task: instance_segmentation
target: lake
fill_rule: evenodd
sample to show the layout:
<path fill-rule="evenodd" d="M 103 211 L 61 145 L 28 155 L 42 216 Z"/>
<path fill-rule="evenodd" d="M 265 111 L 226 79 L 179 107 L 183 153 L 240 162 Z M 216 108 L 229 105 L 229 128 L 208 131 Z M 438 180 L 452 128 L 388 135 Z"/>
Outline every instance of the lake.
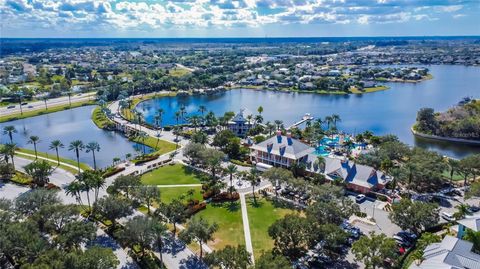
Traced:
<path fill-rule="evenodd" d="M 370 130 L 379 135 L 396 134 L 403 142 L 437 151 L 444 155 L 460 158 L 473 153 L 480 153 L 480 147 L 446 143 L 416 139 L 410 132 L 410 127 L 414 124 L 417 111 L 423 107 L 431 107 L 438 111 L 443 111 L 454 105 L 463 97 L 467 96 L 480 97 L 480 67 L 450 66 L 443 65 L 439 66 L 424 66 L 430 69 L 434 78 L 420 83 L 386 83 L 392 89 L 373 93 L 350 95 L 323 95 L 304 93 L 288 93 L 246 89 L 234 90 L 212 95 L 183 96 L 179 97 L 165 97 L 149 100 L 141 103 L 136 107 L 139 111 L 143 112 L 148 122 L 152 123 L 156 111 L 162 107 L 165 111 L 162 125 L 172 125 L 176 123 L 174 115 L 184 104 L 188 115 L 199 114 L 198 107 L 204 105 L 218 116 L 227 111 L 237 112 L 240 108 L 246 108 L 255 113 L 259 106 L 263 106 L 264 110 L 263 114 L 265 121 L 283 120 L 285 127 L 299 120 L 305 113 L 309 113 L 316 117 L 323 117 L 336 113 L 343 119 L 338 125 L 339 129 L 351 133 L 357 133 Z"/>
<path fill-rule="evenodd" d="M 101 148 L 100 152 L 95 152 L 98 167 L 105 167 L 112 164 L 113 158 L 117 157 L 123 159 L 127 153 L 136 154 L 136 149 L 142 150 L 142 146 L 130 141 L 121 134 L 113 131 L 106 131 L 98 128 L 91 120 L 91 113 L 95 106 L 86 106 L 77 108 L 15 121 L 2 123 L 0 125 L 2 130 L 1 143 L 5 143 L 9 142 L 8 135 L 3 134 L 3 127 L 9 125 L 14 125 L 18 132 L 13 135 L 14 141 L 19 147 L 33 149 L 33 145 L 26 142 L 31 135 L 39 136 L 40 142 L 37 147 L 38 151 L 50 153 L 56 157 L 55 151 L 49 149 L 49 145 L 52 140 L 59 139 L 66 147 L 59 150 L 59 155 L 76 161 L 75 153 L 72 151 L 68 151 L 68 145 L 71 141 L 79 139 L 85 144 L 92 141 L 98 142 Z M 92 152 L 88 153 L 84 151 L 80 153 L 80 161 L 93 166 Z"/>

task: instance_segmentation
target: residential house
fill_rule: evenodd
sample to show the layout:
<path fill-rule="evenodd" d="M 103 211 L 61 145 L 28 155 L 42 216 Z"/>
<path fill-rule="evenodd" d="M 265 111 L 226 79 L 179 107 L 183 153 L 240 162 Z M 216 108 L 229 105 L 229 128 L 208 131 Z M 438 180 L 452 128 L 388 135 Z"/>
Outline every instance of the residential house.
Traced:
<path fill-rule="evenodd" d="M 418 265 L 415 261 L 409 268 L 412 269 L 469 269 L 480 268 L 480 256 L 472 251 L 473 243 L 450 236 L 447 235 L 440 243 L 434 243 L 427 246 L 424 251 L 422 260 Z"/>
<path fill-rule="evenodd" d="M 458 227 L 457 238 L 462 239 L 465 234 L 467 230 L 471 230 L 475 232 L 476 232 L 480 231 L 480 214 L 476 214 L 472 216 L 468 216 L 465 218 L 457 221 L 458 225 Z"/>

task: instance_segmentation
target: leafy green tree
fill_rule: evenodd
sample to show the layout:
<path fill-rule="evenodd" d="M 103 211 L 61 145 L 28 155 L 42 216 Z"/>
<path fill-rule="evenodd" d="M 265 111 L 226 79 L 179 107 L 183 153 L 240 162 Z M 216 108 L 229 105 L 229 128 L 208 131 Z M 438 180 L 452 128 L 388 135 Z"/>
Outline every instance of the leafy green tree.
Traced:
<path fill-rule="evenodd" d="M 320 225 L 332 223 L 333 224 L 340 225 L 344 219 L 350 217 L 349 213 L 341 208 L 337 201 L 333 200 L 328 202 L 318 201 L 313 204 L 307 208 L 306 213 L 307 217 Z"/>
<path fill-rule="evenodd" d="M 39 189 L 35 189 L 29 192 L 27 192 L 19 196 L 15 201 L 15 209 L 22 214 L 29 216 L 33 215 L 35 212 L 39 211 L 41 207 L 49 205 L 59 204 L 60 200 L 56 191 L 41 188 Z"/>
<path fill-rule="evenodd" d="M 165 216 L 170 223 L 173 224 L 173 231 L 174 237 L 176 234 L 177 227 L 176 224 L 178 223 L 182 223 L 186 220 L 187 216 L 187 215 L 185 211 L 185 207 L 181 201 L 177 199 L 174 199 L 171 203 L 167 204 L 162 204 L 159 208 L 161 209 L 156 211 L 157 215 L 161 213 Z M 163 216 L 159 216 L 160 218 Z"/>
<path fill-rule="evenodd" d="M 335 224 L 328 223 L 318 226 L 318 228 L 312 229 L 310 241 L 310 245 L 315 245 L 319 242 L 322 247 L 320 251 L 327 256 L 335 259 L 340 257 L 340 249 L 346 242 L 348 235 L 342 228 Z"/>
<path fill-rule="evenodd" d="M 13 168 L 15 171 L 15 165 L 14 158 L 15 152 L 17 149 L 17 145 L 13 143 L 8 143 L 4 145 L 0 145 L 1 146 L 0 151 L 0 153 L 4 154 L 7 162 L 8 162 L 8 156 L 11 159 Z"/>
<path fill-rule="evenodd" d="M 49 149 L 54 149 L 56 152 L 57 160 L 57 164 L 59 167 L 60 163 L 59 154 L 59 150 L 60 148 L 64 148 L 64 144 L 59 140 L 53 140 L 50 144 Z"/>
<path fill-rule="evenodd" d="M 268 232 L 269 236 L 274 240 L 274 251 L 283 255 L 292 261 L 293 261 L 303 256 L 308 250 L 308 245 L 310 241 L 310 232 L 308 229 L 311 223 L 305 218 L 298 216 L 299 215 L 288 214 L 283 218 L 276 221 L 269 227 Z"/>
<path fill-rule="evenodd" d="M 409 199 L 403 199 L 398 203 L 393 204 L 392 208 L 392 212 L 390 212 L 389 217 L 390 220 L 401 228 L 405 230 L 409 230 L 413 232 L 418 235 L 424 230 L 429 228 L 437 224 L 439 220 L 438 205 L 434 203 L 428 203 L 412 201 Z"/>
<path fill-rule="evenodd" d="M 436 134 L 436 131 L 438 127 L 438 122 L 435 117 L 435 114 L 434 109 L 430 108 L 423 108 L 418 111 L 416 120 L 417 122 L 417 130 L 424 133 L 431 134 Z"/>
<path fill-rule="evenodd" d="M 473 243 L 473 251 L 478 254 L 479 252 L 480 254 L 480 232 L 476 232 L 470 229 L 467 229 L 463 239 L 469 241 Z"/>
<path fill-rule="evenodd" d="M 164 238 L 168 236 L 169 235 L 168 231 L 168 227 L 160 220 L 157 218 L 158 219 L 153 219 L 152 230 L 154 238 L 154 242 L 153 244 L 159 253 L 161 263 L 163 264 L 163 256 L 164 242 Z"/>
<path fill-rule="evenodd" d="M 185 147 L 184 145 L 183 152 L 184 156 L 188 158 L 192 165 L 195 165 L 203 160 L 202 158 L 203 156 L 203 152 L 206 148 L 205 145 L 197 143 L 188 143 Z"/>
<path fill-rule="evenodd" d="M 224 153 L 221 152 L 212 148 L 206 148 L 202 153 L 202 161 L 207 167 L 210 170 L 211 176 L 212 181 L 216 182 L 217 178 L 217 173 L 220 169 L 220 165 L 225 156 Z"/>
<path fill-rule="evenodd" d="M 244 246 L 240 246 L 234 247 L 227 245 L 226 247 L 220 250 L 216 250 L 210 253 L 205 256 L 204 262 L 211 267 L 230 269 L 247 269 L 251 264 L 250 253 L 247 252 Z"/>
<path fill-rule="evenodd" d="M 206 133 L 202 131 L 196 131 L 192 133 L 191 137 L 191 141 L 192 143 L 196 143 L 204 145 L 204 144 L 208 143 L 208 137 Z"/>
<path fill-rule="evenodd" d="M 369 236 L 363 236 L 357 241 L 352 244 L 352 252 L 355 256 L 355 259 L 363 262 L 366 268 L 369 269 L 382 268 L 383 264 L 386 259 L 395 259 L 397 256 L 397 248 L 395 240 L 391 238 L 389 238 L 384 234 L 380 234 L 378 235 L 373 232 L 371 232 Z"/>
<path fill-rule="evenodd" d="M 116 224 L 116 220 L 123 217 L 129 216 L 133 211 L 130 204 L 127 200 L 115 197 L 116 196 L 107 196 L 98 200 L 94 206 L 97 212 L 106 219 L 110 220 L 112 224 L 111 228 L 115 231 Z"/>
<path fill-rule="evenodd" d="M 129 220 L 125 225 L 121 237 L 127 242 L 131 245 L 137 245 L 140 249 L 143 257 L 145 255 L 145 251 L 154 243 L 156 238 L 153 232 L 153 228 L 154 222 L 151 218 L 144 216 L 136 216 Z"/>
<path fill-rule="evenodd" d="M 147 205 L 148 215 L 150 215 L 150 211 L 151 205 L 155 202 L 160 203 L 160 191 L 158 187 L 156 186 L 140 186 L 133 192 L 133 196 L 136 198 L 142 203 Z"/>
<path fill-rule="evenodd" d="M 230 190 L 230 195 L 231 195 L 234 189 L 233 182 L 233 177 L 237 172 L 238 171 L 237 166 L 233 164 L 229 164 L 225 170 L 228 175 L 229 175 L 230 185 L 229 192 Z"/>
<path fill-rule="evenodd" d="M 271 252 L 266 252 L 268 253 L 262 253 L 262 254 L 256 261 L 254 268 L 257 269 L 269 269 L 273 268 L 278 269 L 291 269 L 292 265 L 290 263 L 284 256 L 280 255 L 275 255 Z"/>
<path fill-rule="evenodd" d="M 255 192 L 255 186 L 257 186 L 259 184 L 260 180 L 259 175 L 259 171 L 254 167 L 250 169 L 250 171 L 243 173 L 242 176 L 243 180 L 244 180 L 250 183 L 252 187 L 252 192 L 254 203 L 255 205 L 257 202 Z"/>
<path fill-rule="evenodd" d="M 95 238 L 96 234 L 96 228 L 94 224 L 90 222 L 78 221 L 73 221 L 66 224 L 60 231 L 59 235 L 55 239 L 58 244 L 63 247 L 67 249 L 80 249 L 80 246 L 89 242 Z"/>
<path fill-rule="evenodd" d="M 208 241 L 213 240 L 213 235 L 218 229 L 218 224 L 215 223 L 211 224 L 207 221 L 201 217 L 197 218 L 192 218 L 187 224 L 187 228 L 179 233 L 179 237 L 188 244 L 195 240 L 199 243 L 200 247 L 200 260 L 203 256 L 203 245 L 207 243 Z"/>
<path fill-rule="evenodd" d="M 69 253 L 66 258 L 65 267 L 63 268 L 87 269 L 110 268 L 116 268 L 119 264 L 118 260 L 112 249 L 108 248 L 104 248 L 95 246 L 88 249 L 84 252 Z"/>
<path fill-rule="evenodd" d="M 35 159 L 39 158 L 38 157 L 37 150 L 37 145 L 40 141 L 40 138 L 37 136 L 30 136 L 27 142 L 28 144 L 32 144 L 34 145 Z"/>
<path fill-rule="evenodd" d="M 140 177 L 139 176 L 131 175 L 121 175 L 114 179 L 114 180 L 113 184 L 109 187 L 109 191 L 115 194 L 120 192 L 124 192 L 127 198 L 130 198 L 130 194 L 134 188 L 136 188 L 141 185 Z"/>
<path fill-rule="evenodd" d="M 290 170 L 278 167 L 273 167 L 265 171 L 262 175 L 262 177 L 268 180 L 272 185 L 277 186 L 289 182 L 293 179 L 293 175 L 291 171 Z M 275 188 L 276 194 L 277 197 L 278 195 L 277 188 L 276 190 Z"/>

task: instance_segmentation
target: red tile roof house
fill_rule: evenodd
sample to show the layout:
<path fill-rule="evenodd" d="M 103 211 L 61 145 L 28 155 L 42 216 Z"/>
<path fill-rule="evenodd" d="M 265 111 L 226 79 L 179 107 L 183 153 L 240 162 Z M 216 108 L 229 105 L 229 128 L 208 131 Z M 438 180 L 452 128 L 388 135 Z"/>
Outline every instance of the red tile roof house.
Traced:
<path fill-rule="evenodd" d="M 332 180 L 341 179 L 347 184 L 347 188 L 360 193 L 366 193 L 383 189 L 392 178 L 377 170 L 369 166 L 357 164 L 349 160 L 336 158 L 324 157 L 325 161 L 324 170 L 318 164 L 318 155 L 315 154 L 315 149 L 294 138 L 288 132 L 287 136 L 283 136 L 279 130 L 276 135 L 260 143 L 254 145 L 250 147 L 251 153 L 251 161 L 260 167 L 264 168 L 273 166 L 286 168 L 290 168 L 294 162 L 300 162 L 305 163 L 306 171 L 310 173 L 323 173 L 327 179 Z"/>

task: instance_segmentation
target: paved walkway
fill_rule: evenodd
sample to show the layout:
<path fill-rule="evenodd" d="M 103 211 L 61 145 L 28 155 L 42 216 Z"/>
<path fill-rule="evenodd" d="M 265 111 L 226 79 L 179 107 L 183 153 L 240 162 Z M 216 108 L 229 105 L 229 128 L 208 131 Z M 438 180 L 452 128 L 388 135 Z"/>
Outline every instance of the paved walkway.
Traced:
<path fill-rule="evenodd" d="M 242 215 L 243 227 L 245 239 L 246 249 L 251 255 L 251 260 L 253 265 L 254 264 L 254 260 L 253 247 L 251 237 L 250 229 L 249 225 L 248 214 L 246 205 L 245 194 L 240 194 L 241 209 Z"/>
<path fill-rule="evenodd" d="M 202 186 L 202 184 L 179 184 L 175 185 L 154 185 L 160 188 L 165 188 L 182 187 L 195 187 Z"/>
<path fill-rule="evenodd" d="M 47 158 L 42 156 L 38 156 L 37 159 L 45 160 L 49 162 L 54 163 L 56 166 L 58 163 L 58 161 L 53 159 Z M 18 151 L 16 151 L 15 154 L 18 155 L 27 156 L 33 158 L 37 157 L 33 154 L 26 153 Z M 70 164 L 60 161 L 60 164 L 67 167 L 72 168 L 76 170 L 78 170 L 78 167 L 75 165 Z M 79 170 L 82 171 L 82 169 Z"/>

